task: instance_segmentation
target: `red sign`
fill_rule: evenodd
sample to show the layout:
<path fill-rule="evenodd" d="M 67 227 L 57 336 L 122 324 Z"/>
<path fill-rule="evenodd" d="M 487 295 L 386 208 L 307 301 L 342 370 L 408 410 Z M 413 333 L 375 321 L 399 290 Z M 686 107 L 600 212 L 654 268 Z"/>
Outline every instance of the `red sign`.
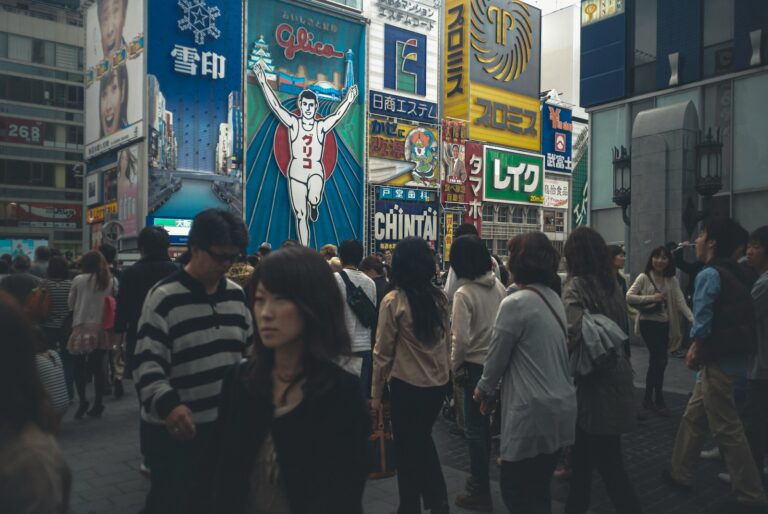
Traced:
<path fill-rule="evenodd" d="M 467 204 L 465 209 L 464 222 L 473 224 L 477 229 L 479 234 L 482 234 L 482 221 L 484 162 L 483 145 L 475 142 L 467 142 L 465 146 L 465 161 L 467 173 L 467 180 L 465 183 L 465 203 Z"/>
<path fill-rule="evenodd" d="M 0 117 L 0 141 L 12 143 L 39 145 L 43 145 L 44 135 L 44 122 L 1 116 Z"/>
<path fill-rule="evenodd" d="M 294 28 L 286 22 L 278 26 L 275 31 L 275 35 L 278 45 L 284 48 L 284 54 L 287 59 L 292 60 L 297 52 L 304 52 L 326 58 L 344 58 L 344 53 L 337 51 L 332 44 L 319 42 L 314 40 L 315 35 L 303 27 L 299 27 L 294 34 Z"/>
<path fill-rule="evenodd" d="M 15 206 L 15 216 L 21 226 L 49 228 L 79 228 L 82 224 L 82 207 L 78 204 L 60 204 L 38 203 L 17 203 Z"/>

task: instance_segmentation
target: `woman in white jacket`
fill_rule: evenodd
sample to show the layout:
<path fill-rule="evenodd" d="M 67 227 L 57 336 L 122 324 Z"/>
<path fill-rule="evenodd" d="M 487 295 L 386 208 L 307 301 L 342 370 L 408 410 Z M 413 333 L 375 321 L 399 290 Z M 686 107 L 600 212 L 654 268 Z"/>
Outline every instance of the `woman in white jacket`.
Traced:
<path fill-rule="evenodd" d="M 661 246 L 654 249 L 649 256 L 644 272 L 639 275 L 628 291 L 626 297 L 628 303 L 640 312 L 638 320 L 639 330 L 649 351 L 649 363 L 646 378 L 646 387 L 643 408 L 655 411 L 662 416 L 669 417 L 670 413 L 663 398 L 663 391 L 664 374 L 668 359 L 668 349 L 670 344 L 682 338 L 682 316 L 691 321 L 693 317 L 675 276 L 676 268 L 673 256 L 665 247 Z"/>

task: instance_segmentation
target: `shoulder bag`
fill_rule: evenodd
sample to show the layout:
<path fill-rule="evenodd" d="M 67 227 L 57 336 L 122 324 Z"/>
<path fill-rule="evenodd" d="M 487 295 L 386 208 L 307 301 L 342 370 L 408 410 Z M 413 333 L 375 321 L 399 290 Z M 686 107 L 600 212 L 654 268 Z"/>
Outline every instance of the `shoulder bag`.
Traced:
<path fill-rule="evenodd" d="M 376 307 L 373 302 L 369 299 L 362 287 L 354 285 L 344 270 L 338 272 L 345 284 L 346 288 L 346 301 L 353 312 L 364 327 L 369 328 L 376 324 L 378 316 L 378 312 Z"/>
<path fill-rule="evenodd" d="M 51 308 L 51 301 L 48 289 L 48 280 L 43 280 L 40 284 L 29 293 L 24 304 L 23 309 L 29 319 L 34 323 L 42 323 L 47 317 Z"/>
<path fill-rule="evenodd" d="M 639 311 L 640 313 L 645 314 L 655 314 L 661 311 L 663 306 L 662 302 L 650 301 L 651 302 L 646 301 L 641 303 L 636 304 L 632 304 L 632 307 Z M 658 293 L 660 292 L 657 287 L 655 283 L 649 274 L 644 274 L 648 279 L 651 283 L 655 291 Z"/>

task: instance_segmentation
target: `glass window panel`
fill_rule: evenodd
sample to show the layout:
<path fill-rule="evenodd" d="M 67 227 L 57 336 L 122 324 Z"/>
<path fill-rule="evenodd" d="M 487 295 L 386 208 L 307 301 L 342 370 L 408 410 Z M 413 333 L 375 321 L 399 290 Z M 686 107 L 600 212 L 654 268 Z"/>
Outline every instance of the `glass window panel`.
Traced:
<path fill-rule="evenodd" d="M 731 184 L 732 156 L 732 85 L 731 81 L 727 81 L 708 86 L 704 90 L 704 113 L 703 130 L 720 128 L 723 145 L 722 158 L 723 191 L 730 191 Z"/>
<path fill-rule="evenodd" d="M 484 239 L 484 241 L 489 252 L 492 253 L 493 253 L 494 244 L 494 240 L 490 239 Z"/>
<path fill-rule="evenodd" d="M 533 224 L 538 225 L 539 223 L 539 210 L 535 208 L 529 208 L 527 214 L 527 223 L 529 224 Z"/>
<path fill-rule="evenodd" d="M 722 43 L 733 40 L 734 28 L 734 0 L 704 0 L 703 29 L 703 44 L 706 48 L 711 45 Z"/>
<path fill-rule="evenodd" d="M 675 93 L 657 97 L 656 102 L 656 107 L 664 107 L 680 103 L 686 103 L 692 100 L 696 108 L 700 125 L 702 119 L 701 98 L 700 89 L 695 88 Z"/>
<path fill-rule="evenodd" d="M 508 214 L 509 210 L 507 206 L 503 205 L 500 205 L 498 209 L 497 217 L 497 221 L 500 222 L 507 222 L 508 220 Z"/>
<path fill-rule="evenodd" d="M 8 34 L 8 58 L 27 62 L 32 62 L 32 40 L 29 38 Z"/>
<path fill-rule="evenodd" d="M 764 100 L 765 93 L 768 89 L 768 73 L 734 81 L 733 100 L 734 104 L 733 125 L 733 187 L 734 191 L 763 187 L 768 187 L 768 146 L 765 142 L 764 129 L 765 121 L 768 116 L 768 105 Z"/>
<path fill-rule="evenodd" d="M 69 45 L 60 44 L 56 44 L 56 66 L 71 69 L 78 69 L 78 57 L 77 48 Z"/>
<path fill-rule="evenodd" d="M 484 204 L 482 210 L 482 221 L 493 222 L 494 220 L 494 209 L 492 204 Z"/>
<path fill-rule="evenodd" d="M 630 131 L 632 131 L 634 127 L 634 123 L 638 114 L 646 110 L 652 109 L 655 107 L 655 103 L 654 99 L 645 100 L 636 102 L 631 105 L 631 118 Z"/>
<path fill-rule="evenodd" d="M 44 64 L 51 66 L 55 66 L 55 43 L 48 41 L 44 41 Z"/>
<path fill-rule="evenodd" d="M 523 210 L 521 207 L 514 207 L 512 213 L 512 221 L 513 223 L 522 224 L 523 222 L 524 215 Z"/>
<path fill-rule="evenodd" d="M 636 95 L 654 90 L 656 85 L 656 69 L 657 51 L 656 47 L 657 21 L 657 0 L 637 0 L 636 5 L 635 29 L 634 64 L 634 91 Z"/>
<path fill-rule="evenodd" d="M 751 232 L 764 225 L 768 219 L 768 193 L 767 191 L 745 194 L 737 194 L 733 196 L 734 217 L 744 226 L 744 228 Z"/>
<path fill-rule="evenodd" d="M 0 33 L 0 57 L 3 58 L 7 58 L 8 56 L 8 34 L 6 33 Z"/>
<path fill-rule="evenodd" d="M 627 110 L 624 106 L 595 113 L 592 117 L 592 139 L 590 155 L 591 174 L 591 193 L 592 207 L 597 209 L 614 206 L 612 199 L 613 195 L 613 182 L 612 149 L 621 145 L 627 146 Z"/>

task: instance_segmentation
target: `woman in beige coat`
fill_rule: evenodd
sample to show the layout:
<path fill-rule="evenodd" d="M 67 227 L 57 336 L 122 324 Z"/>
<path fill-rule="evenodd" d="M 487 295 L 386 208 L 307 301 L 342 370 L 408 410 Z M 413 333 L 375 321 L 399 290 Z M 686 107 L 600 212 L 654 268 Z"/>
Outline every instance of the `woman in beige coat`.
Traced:
<path fill-rule="evenodd" d="M 693 316 L 686 303 L 678 282 L 675 276 L 676 268 L 674 258 L 665 247 L 661 246 L 654 249 L 649 256 L 644 272 L 639 275 L 628 291 L 626 297 L 628 303 L 640 312 L 638 320 L 639 330 L 649 350 L 649 363 L 646 378 L 646 387 L 643 408 L 653 410 L 662 416 L 668 417 L 670 413 L 663 398 L 663 391 L 664 374 L 668 359 L 668 347 L 678 344 L 682 337 L 682 317 L 692 320 Z"/>

